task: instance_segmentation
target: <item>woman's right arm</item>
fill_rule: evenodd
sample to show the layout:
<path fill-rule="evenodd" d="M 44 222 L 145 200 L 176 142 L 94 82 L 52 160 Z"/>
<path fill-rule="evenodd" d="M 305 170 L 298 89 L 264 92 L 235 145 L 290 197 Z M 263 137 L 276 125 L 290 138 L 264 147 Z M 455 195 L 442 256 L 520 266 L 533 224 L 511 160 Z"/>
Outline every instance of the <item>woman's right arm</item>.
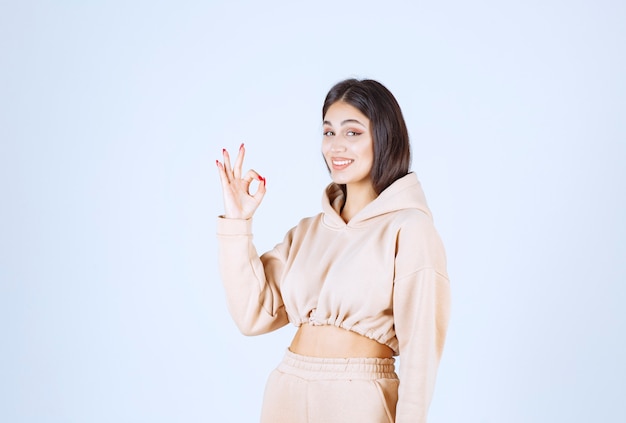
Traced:
<path fill-rule="evenodd" d="M 290 244 L 290 232 L 284 242 L 278 245 L 272 250 L 259 257 L 252 242 L 251 220 L 227 219 L 219 217 L 217 226 L 218 230 L 219 258 L 220 271 L 226 294 L 229 310 L 236 324 L 241 332 L 246 335 L 257 335 L 269 332 L 288 324 L 288 320 L 280 291 L 279 284 Z"/>
<path fill-rule="evenodd" d="M 221 180 L 224 199 L 225 215 L 218 218 L 217 227 L 220 272 L 226 293 L 229 310 L 240 331 L 247 335 L 255 335 L 269 332 L 285 325 L 288 321 L 279 288 L 279 282 L 289 247 L 289 236 L 273 250 L 259 257 L 252 242 L 252 217 L 265 193 L 265 179 L 250 169 L 243 177 L 241 172 L 245 151 L 242 143 L 234 167 L 231 167 L 229 153 L 223 149 L 224 163 L 216 162 Z M 253 179 L 260 182 L 256 193 L 251 194 L 249 190 Z"/>

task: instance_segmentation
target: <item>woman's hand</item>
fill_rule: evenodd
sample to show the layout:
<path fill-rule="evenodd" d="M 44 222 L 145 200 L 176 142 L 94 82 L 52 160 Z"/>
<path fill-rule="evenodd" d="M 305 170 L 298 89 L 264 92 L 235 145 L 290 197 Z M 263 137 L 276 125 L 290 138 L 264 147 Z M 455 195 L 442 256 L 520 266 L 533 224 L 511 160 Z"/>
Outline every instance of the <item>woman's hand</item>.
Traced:
<path fill-rule="evenodd" d="M 253 170 L 248 170 L 246 174 L 242 177 L 242 166 L 245 153 L 245 149 L 242 143 L 233 168 L 231 166 L 229 153 L 223 148 L 223 153 L 224 163 L 216 161 L 222 186 L 226 218 L 241 219 L 248 219 L 252 217 L 258 206 L 259 206 L 266 191 L 266 180 Z M 253 180 L 260 181 L 257 190 L 254 194 L 249 193 L 250 185 Z"/>

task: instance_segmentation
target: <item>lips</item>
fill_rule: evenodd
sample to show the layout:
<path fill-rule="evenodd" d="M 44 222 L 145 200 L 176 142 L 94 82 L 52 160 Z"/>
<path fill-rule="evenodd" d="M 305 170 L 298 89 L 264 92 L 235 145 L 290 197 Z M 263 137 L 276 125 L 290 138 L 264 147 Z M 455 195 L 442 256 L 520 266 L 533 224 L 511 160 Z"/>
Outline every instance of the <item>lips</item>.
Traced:
<path fill-rule="evenodd" d="M 345 158 L 332 158 L 331 160 L 332 166 L 334 170 L 342 170 L 346 168 L 351 164 L 355 161 L 354 160 Z"/>

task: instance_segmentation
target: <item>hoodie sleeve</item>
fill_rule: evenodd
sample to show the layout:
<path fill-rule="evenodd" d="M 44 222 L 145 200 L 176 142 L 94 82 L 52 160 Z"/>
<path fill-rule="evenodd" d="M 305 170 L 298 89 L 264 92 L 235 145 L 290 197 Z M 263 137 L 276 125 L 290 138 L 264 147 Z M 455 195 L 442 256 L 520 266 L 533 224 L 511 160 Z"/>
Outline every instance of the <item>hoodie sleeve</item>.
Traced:
<path fill-rule="evenodd" d="M 283 243 L 279 244 L 271 251 L 259 256 L 252 242 L 251 219 L 227 219 L 220 216 L 217 221 L 217 234 L 219 253 L 219 267 L 227 299 L 228 307 L 234 321 L 241 332 L 246 335 L 257 335 L 273 331 L 287 324 L 288 319 L 280 292 L 280 282 L 290 243 L 290 232 Z"/>
<path fill-rule="evenodd" d="M 432 225 L 421 227 L 402 228 L 398 237 L 396 260 L 396 277 L 394 283 L 393 303 L 395 332 L 399 343 L 400 366 L 399 375 L 400 380 L 396 419 L 396 423 L 426 423 L 428 410 L 433 395 L 438 366 L 442 353 L 449 319 L 450 299 L 449 283 L 446 270 L 445 255 L 440 239 Z"/>

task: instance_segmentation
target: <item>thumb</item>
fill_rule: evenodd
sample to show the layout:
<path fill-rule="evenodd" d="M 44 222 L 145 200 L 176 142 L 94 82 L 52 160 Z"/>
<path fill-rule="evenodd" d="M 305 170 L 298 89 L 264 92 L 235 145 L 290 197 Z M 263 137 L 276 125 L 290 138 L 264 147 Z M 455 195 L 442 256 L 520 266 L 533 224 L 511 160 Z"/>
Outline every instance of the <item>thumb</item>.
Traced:
<path fill-rule="evenodd" d="M 257 179 L 259 180 L 259 184 L 258 185 L 257 190 L 252 196 L 256 201 L 260 203 L 266 192 L 266 178 L 263 177 L 259 175 L 257 175 Z"/>

